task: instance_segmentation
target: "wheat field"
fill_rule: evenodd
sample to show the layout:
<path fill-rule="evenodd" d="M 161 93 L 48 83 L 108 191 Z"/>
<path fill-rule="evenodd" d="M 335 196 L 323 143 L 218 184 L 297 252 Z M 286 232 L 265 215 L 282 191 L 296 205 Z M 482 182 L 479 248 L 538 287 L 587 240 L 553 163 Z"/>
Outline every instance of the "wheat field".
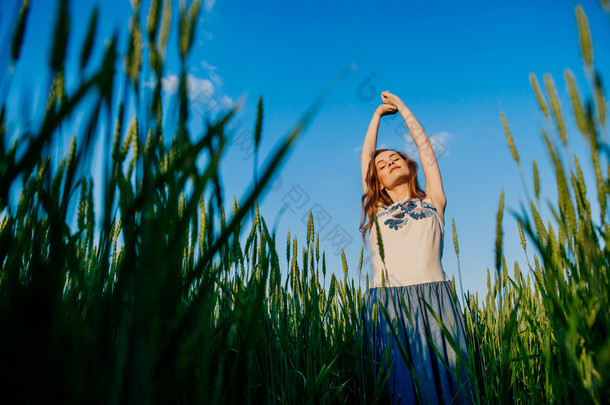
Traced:
<path fill-rule="evenodd" d="M 200 1 L 172 10 L 172 1 L 155 0 L 130 26 L 127 54 L 119 56 L 116 36 L 110 40 L 97 67 L 91 62 L 90 48 L 97 41 L 95 11 L 86 38 L 70 38 L 67 1 L 61 0 L 57 12 L 49 66 L 53 79 L 40 125 L 20 128 L 7 119 L 8 100 L 0 100 L 0 393 L 7 403 L 241 403 L 324 404 L 383 403 L 384 373 L 374 373 L 359 332 L 366 288 L 350 277 L 344 254 L 342 279 L 327 267 L 311 214 L 305 241 L 272 233 L 258 210 L 259 197 L 320 105 L 316 101 L 299 124 L 284 137 L 255 180 L 251 193 L 226 213 L 218 168 L 228 146 L 227 124 L 237 111 L 236 107 L 209 123 L 201 136 L 189 133 L 186 58 L 192 48 Z M 608 275 L 610 226 L 607 203 L 610 192 L 605 96 L 599 71 L 594 65 L 588 19 L 579 5 L 575 9 L 584 69 L 590 84 L 591 99 L 583 99 L 569 70 L 563 75 L 571 105 L 562 107 L 552 76 L 530 77 L 534 96 L 549 127 L 541 133 L 552 162 L 558 194 L 547 208 L 542 200 L 536 159 L 531 174 L 526 173 L 504 113 L 500 120 L 524 187 L 534 197 L 513 218 L 504 218 L 504 194 L 500 191 L 494 269 L 488 271 L 487 296 L 466 292 L 463 297 L 469 354 L 467 366 L 476 403 L 606 403 L 610 397 L 610 280 Z M 176 127 L 164 126 L 162 85 L 169 27 L 174 21 L 180 26 L 178 47 L 181 69 Z M 527 269 L 502 253 L 503 227 L 507 222 L 520 233 Z M 81 43 L 79 79 L 68 90 L 64 82 L 67 41 Z M 590 154 L 579 157 L 568 150 L 565 115 L 572 114 Z M 12 38 L 10 62 L 17 67 L 30 3 L 24 0 Z M 70 135 L 63 124 L 72 113 L 88 111 L 84 131 Z M 156 81 L 151 99 L 144 96 L 141 73 L 146 63 Z M 100 136 L 105 149 L 98 177 L 91 167 L 92 152 Z M 254 145 L 258 149 L 262 137 L 263 99 L 259 99 Z M 67 137 L 72 138 L 67 155 L 59 159 L 49 149 Z M 130 117 L 126 111 L 126 97 L 134 97 L 144 114 Z M 124 80 L 125 96 L 113 104 L 112 88 Z M 594 167 L 595 181 L 586 183 L 581 164 Z M 453 221 L 453 244 L 459 261 L 458 231 Z M 277 245 L 286 243 L 286 257 L 278 257 Z M 592 210 L 588 197 L 595 198 L 600 211 Z M 115 69 L 118 60 L 124 60 L 124 72 Z M 95 192 L 103 197 L 94 207 Z M 137 16 L 141 4 L 133 1 Z M 549 208 L 551 218 L 541 216 Z M 107 122 L 105 134 L 98 129 Z"/>

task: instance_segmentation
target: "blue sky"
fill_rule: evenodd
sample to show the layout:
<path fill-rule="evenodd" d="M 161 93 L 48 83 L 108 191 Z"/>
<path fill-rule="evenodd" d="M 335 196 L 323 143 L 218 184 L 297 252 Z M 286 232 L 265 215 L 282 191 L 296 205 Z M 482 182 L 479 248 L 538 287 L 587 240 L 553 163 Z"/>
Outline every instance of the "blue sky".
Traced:
<path fill-rule="evenodd" d="M 510 156 L 499 116 L 504 110 L 519 150 L 531 196 L 531 160 L 536 157 L 541 174 L 543 195 L 554 199 L 553 178 L 539 133 L 546 124 L 529 85 L 529 73 L 535 73 L 541 83 L 544 72 L 552 74 L 561 99 L 573 150 L 582 151 L 567 99 L 563 74 L 565 67 L 573 70 L 582 93 L 589 88 L 582 66 L 573 1 L 455 2 L 386 1 L 381 4 L 360 1 L 258 2 L 209 0 L 203 3 L 194 48 L 188 60 L 193 110 L 191 126 L 196 134 L 201 127 L 200 111 L 213 114 L 242 98 L 246 101 L 233 124 L 233 141 L 222 167 L 226 200 L 243 195 L 251 181 L 252 156 L 249 141 L 254 123 L 258 96 L 263 95 L 265 113 L 260 162 L 291 128 L 329 81 L 347 68 L 351 73 L 336 86 L 292 152 L 280 175 L 261 203 L 261 212 L 271 226 L 276 220 L 280 251 L 284 249 L 287 231 L 304 243 L 307 226 L 302 222 L 311 208 L 317 213 L 317 226 L 331 271 L 342 274 L 339 250 L 344 247 L 352 276 L 358 277 L 357 268 L 362 242 L 359 234 L 361 185 L 359 163 L 360 148 L 371 116 L 380 101 L 379 92 L 389 90 L 399 95 L 434 140 L 447 197 L 445 246 L 442 266 L 449 275 L 458 275 L 451 231 L 452 218 L 458 227 L 463 288 L 485 294 L 487 268 L 493 269 L 496 215 L 500 190 L 505 189 L 506 209 L 518 209 L 526 197 L 516 165 Z M 10 89 L 34 92 L 49 85 L 46 70 L 55 6 L 54 1 L 32 0 L 24 51 Z M 610 23 L 595 0 L 581 2 L 588 15 L 594 42 L 596 68 L 607 77 L 610 42 Z M 131 6 L 127 0 L 101 2 L 98 38 L 109 38 L 114 29 L 121 28 L 120 44 L 125 45 Z M 68 58 L 75 63 L 93 2 L 83 1 L 71 3 L 72 27 Z M 378 145 L 413 152 L 413 146 L 402 137 L 400 117 L 382 119 Z M 515 260 L 526 268 L 514 218 L 506 211 L 504 221 L 506 258 L 511 270 Z M 0 0 L 3 12 L 0 17 L 2 45 L 1 69 L 7 70 L 6 45 L 12 18 L 20 2 Z M 173 24 L 164 83 L 169 95 L 175 87 L 179 63 L 175 48 L 177 28 Z M 93 53 L 99 57 L 102 49 L 99 42 Z M 591 173 L 590 165 L 584 164 L 585 173 Z M 179 12 L 175 1 L 173 15 Z"/>

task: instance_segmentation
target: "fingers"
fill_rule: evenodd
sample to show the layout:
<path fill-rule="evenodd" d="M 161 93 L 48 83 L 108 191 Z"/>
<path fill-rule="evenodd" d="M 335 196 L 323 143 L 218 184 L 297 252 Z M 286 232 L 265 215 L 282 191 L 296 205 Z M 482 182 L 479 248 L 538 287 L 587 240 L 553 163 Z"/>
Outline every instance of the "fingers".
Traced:
<path fill-rule="evenodd" d="M 382 101 L 385 103 L 390 100 L 392 99 L 393 94 L 388 91 L 383 91 L 381 94 Z"/>
<path fill-rule="evenodd" d="M 382 116 L 391 115 L 392 115 L 398 112 L 398 108 L 395 105 L 383 103 L 379 105 L 378 110 L 381 114 Z"/>
<path fill-rule="evenodd" d="M 382 102 L 385 104 L 390 105 L 398 109 L 400 106 L 402 102 L 395 94 L 393 94 L 389 91 L 383 91 L 381 94 Z"/>

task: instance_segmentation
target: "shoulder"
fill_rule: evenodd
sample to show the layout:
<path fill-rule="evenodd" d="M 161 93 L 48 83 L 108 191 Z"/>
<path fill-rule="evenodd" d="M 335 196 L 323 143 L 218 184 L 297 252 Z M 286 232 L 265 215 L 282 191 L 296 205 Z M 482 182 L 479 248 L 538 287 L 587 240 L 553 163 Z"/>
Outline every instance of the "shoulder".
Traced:
<path fill-rule="evenodd" d="M 441 213 L 443 213 L 445 209 L 447 201 L 445 196 L 444 193 L 440 194 L 435 194 L 426 192 L 425 198 L 421 199 L 429 202 Z"/>
<path fill-rule="evenodd" d="M 436 212 L 441 222 L 444 224 L 444 213 L 446 205 L 446 201 L 445 200 L 441 201 L 437 201 L 432 198 L 431 199 L 428 195 L 426 197 L 422 199 L 422 202 L 426 203 L 432 206 Z"/>

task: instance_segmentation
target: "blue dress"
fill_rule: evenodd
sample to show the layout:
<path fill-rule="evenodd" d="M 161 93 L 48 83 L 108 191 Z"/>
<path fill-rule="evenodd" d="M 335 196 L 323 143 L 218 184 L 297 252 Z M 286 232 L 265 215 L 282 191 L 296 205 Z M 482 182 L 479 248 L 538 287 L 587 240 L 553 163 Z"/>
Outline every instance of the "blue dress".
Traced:
<path fill-rule="evenodd" d="M 389 372 L 387 387 L 388 402 L 395 404 L 412 404 L 416 403 L 435 404 L 472 404 L 469 376 L 466 369 L 467 353 L 464 323 L 459 304 L 453 297 L 450 281 L 445 278 L 441 263 L 443 246 L 444 226 L 434 206 L 428 200 L 406 199 L 387 206 L 380 207 L 376 216 L 379 233 L 374 223 L 369 240 L 373 269 L 372 285 L 368 292 L 363 310 L 363 334 L 366 351 L 372 360 L 374 377 L 379 373 Z M 384 358 L 383 353 L 387 348 L 389 357 Z"/>

